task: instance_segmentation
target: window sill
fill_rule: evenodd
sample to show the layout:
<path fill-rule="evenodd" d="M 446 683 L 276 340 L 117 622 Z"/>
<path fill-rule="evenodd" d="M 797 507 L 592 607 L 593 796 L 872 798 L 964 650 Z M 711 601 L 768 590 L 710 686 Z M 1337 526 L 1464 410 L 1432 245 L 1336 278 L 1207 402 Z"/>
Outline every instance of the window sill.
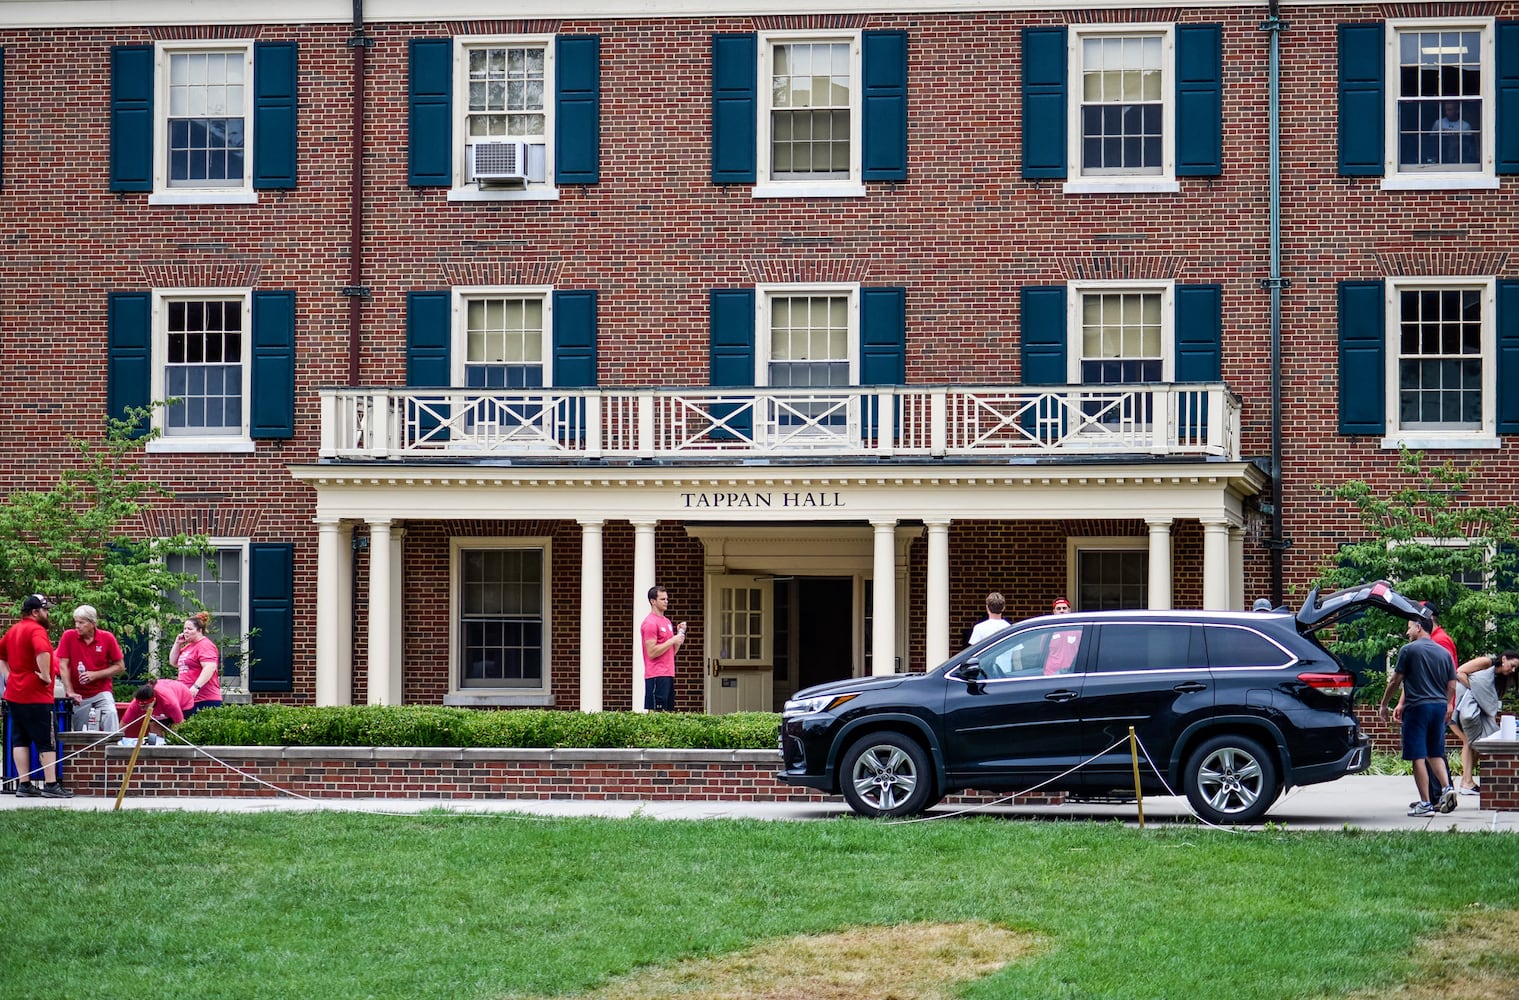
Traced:
<path fill-rule="evenodd" d="M 1085 178 L 1067 181 L 1063 184 L 1062 194 L 1136 194 L 1179 193 L 1181 184 L 1173 179 L 1156 178 L 1152 179 L 1102 179 Z"/>
<path fill-rule="evenodd" d="M 539 201 L 559 201 L 559 192 L 556 187 L 539 185 L 522 188 L 500 189 L 481 189 L 475 186 L 452 188 L 448 194 L 448 201 L 453 202 Z"/>
<path fill-rule="evenodd" d="M 444 706 L 465 707 L 538 707 L 551 708 L 555 706 L 552 694 L 541 692 L 507 693 L 503 692 L 465 692 L 455 691 L 444 695 L 443 702 Z"/>
<path fill-rule="evenodd" d="M 259 204 L 259 194 L 253 191 L 233 190 L 221 191 L 211 190 L 157 191 L 149 194 L 148 205 L 218 205 Z"/>
<path fill-rule="evenodd" d="M 755 186 L 752 190 L 752 197 L 756 199 L 801 198 L 854 198 L 866 196 L 867 190 L 864 184 L 851 182 L 814 183 L 799 182 L 766 182 Z"/>
<path fill-rule="evenodd" d="M 1463 173 L 1461 174 L 1402 174 L 1384 177 L 1381 182 L 1380 190 L 1493 190 L 1501 187 L 1498 177 L 1476 173 Z"/>
<path fill-rule="evenodd" d="M 1385 449 L 1396 449 L 1403 447 L 1418 450 L 1461 449 L 1495 450 L 1501 447 L 1501 440 L 1495 435 L 1477 434 L 1453 435 L 1449 434 L 1411 433 L 1389 435 L 1382 438 L 1380 446 Z"/>
<path fill-rule="evenodd" d="M 174 438 L 158 438 L 146 444 L 145 451 L 150 454 L 243 454 L 255 452 L 256 448 L 253 440 L 232 438 L 221 439 L 193 438 L 178 439 Z"/>

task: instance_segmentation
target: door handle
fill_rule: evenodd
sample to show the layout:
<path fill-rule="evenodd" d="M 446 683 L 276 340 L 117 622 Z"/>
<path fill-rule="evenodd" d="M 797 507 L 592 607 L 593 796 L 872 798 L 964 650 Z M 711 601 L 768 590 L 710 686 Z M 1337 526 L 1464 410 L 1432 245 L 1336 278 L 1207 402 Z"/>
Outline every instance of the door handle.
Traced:
<path fill-rule="evenodd" d="M 1044 697 L 1047 700 L 1054 702 L 1064 702 L 1072 700 L 1078 696 L 1078 692 L 1067 689 L 1063 689 L 1047 693 Z"/>
<path fill-rule="evenodd" d="M 1179 693 L 1196 693 L 1206 690 L 1206 685 L 1200 682 L 1193 681 L 1189 681 L 1175 685 L 1173 690 Z"/>

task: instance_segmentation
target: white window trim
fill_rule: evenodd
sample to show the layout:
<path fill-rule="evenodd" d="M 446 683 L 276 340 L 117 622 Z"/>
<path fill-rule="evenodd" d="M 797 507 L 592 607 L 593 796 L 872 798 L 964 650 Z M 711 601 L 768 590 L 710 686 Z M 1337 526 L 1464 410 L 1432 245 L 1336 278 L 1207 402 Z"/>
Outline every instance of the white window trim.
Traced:
<path fill-rule="evenodd" d="M 238 549 L 240 566 L 239 618 L 244 628 L 237 640 L 245 659 L 248 652 L 250 600 L 249 557 L 250 539 L 243 537 L 210 536 L 206 540 L 208 551 Z M 160 623 L 150 630 L 149 637 L 148 660 L 155 670 L 163 666 L 159 647 L 164 641 L 165 630 Z M 223 686 L 224 693 L 247 693 L 250 677 L 244 668 L 241 685 L 237 687 Z M 218 644 L 219 670 L 221 675 L 225 675 L 225 652 Z M 177 635 L 180 629 L 176 628 L 168 634 Z M 182 622 L 182 617 L 169 620 Z M 167 644 L 172 647 L 172 637 Z"/>
<path fill-rule="evenodd" d="M 148 442 L 144 448 L 149 454 L 253 453 L 256 445 L 250 436 L 252 323 L 252 288 L 166 288 L 153 290 L 151 302 L 151 327 L 152 333 L 150 399 L 167 400 L 165 368 L 167 356 L 166 304 L 172 299 L 241 299 L 244 344 L 242 353 L 243 389 L 241 435 L 175 436 L 171 438 L 162 434 L 166 429 L 166 407 L 153 407 L 152 425 L 161 435 Z"/>
<path fill-rule="evenodd" d="M 463 387 L 467 356 L 467 306 L 470 300 L 497 297 L 541 298 L 543 303 L 543 389 L 547 390 L 554 385 L 553 356 L 553 286 L 456 286 L 451 289 L 451 329 L 450 372 L 451 384 Z"/>
<path fill-rule="evenodd" d="M 1385 57 L 1384 78 L 1387 82 L 1384 133 L 1385 138 L 1384 167 L 1380 188 L 1384 190 L 1489 190 L 1501 187 L 1495 168 L 1496 142 L 1496 107 L 1495 82 L 1497 65 L 1495 39 L 1495 22 L 1493 18 L 1442 19 L 1438 18 L 1399 18 L 1385 21 Z M 1481 171 L 1440 172 L 1426 171 L 1400 172 L 1398 160 L 1399 140 L 1397 111 L 1399 99 L 1397 88 L 1400 72 L 1399 33 L 1408 30 L 1477 30 L 1481 32 L 1482 100 L 1482 131 L 1483 141 Z"/>
<path fill-rule="evenodd" d="M 547 536 L 527 537 L 484 536 L 450 538 L 449 569 L 449 624 L 448 687 L 444 705 L 489 706 L 547 707 L 553 705 L 552 692 L 552 538 Z M 462 686 L 461 639 L 459 624 L 461 612 L 458 584 L 462 551 L 483 549 L 528 549 L 541 551 L 543 564 L 542 595 L 543 619 L 543 678 L 540 687 L 502 687 Z"/>
<path fill-rule="evenodd" d="M 752 198 L 803 198 L 864 197 L 867 192 L 863 179 L 863 79 L 862 34 L 860 30 L 846 31 L 779 30 L 758 32 L 757 91 L 756 183 L 752 189 Z M 835 180 L 772 179 L 771 175 L 770 122 L 772 49 L 774 44 L 847 41 L 850 45 L 851 81 L 850 104 L 850 178 Z"/>
<path fill-rule="evenodd" d="M 1089 280 L 1074 280 L 1067 283 L 1067 380 L 1070 385 L 1081 385 L 1082 339 L 1082 299 L 1087 294 L 1135 293 L 1137 294 L 1161 294 L 1161 322 L 1162 382 L 1174 382 L 1175 350 L 1175 332 L 1174 279 L 1155 281 Z"/>
<path fill-rule="evenodd" d="M 448 195 L 448 201 L 558 201 L 559 192 L 555 184 L 557 91 L 557 72 L 555 62 L 555 36 L 551 34 L 527 34 L 523 35 L 485 35 L 456 37 L 453 49 L 453 148 L 451 158 L 453 166 L 453 183 Z M 469 68 L 468 53 L 470 49 L 495 46 L 538 46 L 544 49 L 545 96 L 544 101 L 545 130 L 543 140 L 545 163 L 545 181 L 539 182 L 528 181 L 522 188 L 504 188 L 484 187 L 468 179 L 467 146 Z"/>
<path fill-rule="evenodd" d="M 1146 536 L 1098 536 L 1082 537 L 1067 537 L 1066 576 L 1066 590 L 1064 595 L 1071 604 L 1073 611 L 1084 610 L 1078 606 L 1080 588 L 1079 571 L 1079 555 L 1092 551 L 1140 551 L 1149 552 L 1150 542 Z"/>
<path fill-rule="evenodd" d="M 1386 327 L 1385 372 L 1385 420 L 1389 432 L 1380 440 L 1381 448 L 1388 449 L 1407 447 L 1413 449 L 1498 449 L 1502 445 L 1496 431 L 1497 361 L 1496 338 L 1496 279 L 1492 277 L 1445 277 L 1390 277 L 1384 281 L 1384 311 Z M 1483 401 L 1481 427 L 1476 429 L 1444 431 L 1424 430 L 1403 432 L 1398 423 L 1400 386 L 1398 372 L 1400 352 L 1398 294 L 1408 288 L 1423 289 L 1440 287 L 1463 288 L 1481 288 L 1483 296 L 1482 358 L 1483 366 Z"/>
<path fill-rule="evenodd" d="M 846 348 L 848 356 L 850 386 L 858 386 L 860 375 L 859 343 L 860 339 L 860 285 L 855 283 L 779 284 L 756 284 L 755 353 L 755 386 L 760 387 L 768 386 L 768 369 L 771 347 L 771 306 L 773 298 L 809 295 L 848 296 L 847 318 L 848 328 Z"/>
<path fill-rule="evenodd" d="M 1176 80 L 1175 25 L 1166 23 L 1073 24 L 1068 33 L 1067 126 L 1069 177 L 1063 182 L 1062 191 L 1066 194 L 1109 194 L 1175 193 L 1180 191 L 1180 183 L 1176 175 Z M 1082 171 L 1081 102 L 1082 88 L 1082 44 L 1085 39 L 1102 35 L 1140 35 L 1157 34 L 1162 35 L 1162 170 L 1161 174 L 1083 176 Z"/>
<path fill-rule="evenodd" d="M 248 39 L 159 41 L 155 44 L 153 96 L 153 157 L 154 187 L 148 198 L 149 205 L 187 205 L 258 204 L 259 196 L 252 184 L 255 143 L 253 41 Z M 199 188 L 170 187 L 168 175 L 167 124 L 169 115 L 170 55 L 198 52 L 224 52 L 239 49 L 244 51 L 244 174 L 242 184 Z"/>

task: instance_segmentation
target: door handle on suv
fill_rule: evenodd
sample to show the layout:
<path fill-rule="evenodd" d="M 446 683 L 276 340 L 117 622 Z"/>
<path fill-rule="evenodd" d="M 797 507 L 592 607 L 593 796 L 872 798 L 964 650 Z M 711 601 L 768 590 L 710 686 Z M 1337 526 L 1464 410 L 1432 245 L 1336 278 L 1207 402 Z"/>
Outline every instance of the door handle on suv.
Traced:
<path fill-rule="evenodd" d="M 1074 699 L 1079 695 L 1076 691 L 1065 689 L 1050 692 L 1044 695 L 1045 700 L 1056 702 L 1066 702 Z"/>
<path fill-rule="evenodd" d="M 1189 681 L 1175 685 L 1173 690 L 1179 693 L 1196 693 L 1206 690 L 1206 685 L 1200 682 L 1193 681 Z"/>

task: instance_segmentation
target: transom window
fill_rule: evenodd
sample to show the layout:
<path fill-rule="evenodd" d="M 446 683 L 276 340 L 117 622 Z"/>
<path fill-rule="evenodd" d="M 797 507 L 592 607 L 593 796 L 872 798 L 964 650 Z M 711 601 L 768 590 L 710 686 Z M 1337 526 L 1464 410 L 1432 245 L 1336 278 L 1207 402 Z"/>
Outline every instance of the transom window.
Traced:
<path fill-rule="evenodd" d="M 1396 388 L 1394 412 L 1389 415 L 1389 427 L 1405 432 L 1474 434 L 1489 432 L 1494 419 L 1492 281 L 1465 282 L 1453 280 L 1438 283 L 1390 282 L 1389 337 L 1392 348 L 1388 353 Z"/>
<path fill-rule="evenodd" d="M 813 37 L 784 33 L 761 35 L 760 89 L 762 105 L 760 147 L 760 182 L 807 183 L 829 185 L 851 185 L 860 181 L 861 144 L 860 38 L 857 32 L 841 36 Z"/>
<path fill-rule="evenodd" d="M 1476 28 L 1421 28 L 1396 31 L 1397 55 L 1397 132 L 1399 169 L 1405 171 L 1478 171 L 1482 170 L 1484 105 L 1483 30 Z"/>
<path fill-rule="evenodd" d="M 154 370 L 155 397 L 169 400 L 160 417 L 166 439 L 247 437 L 246 374 L 247 336 L 250 325 L 249 296 L 241 292 L 234 294 L 155 294 L 155 321 L 160 363 Z"/>
<path fill-rule="evenodd" d="M 225 688 L 240 689 L 246 686 L 245 641 L 244 635 L 247 552 L 246 542 L 214 541 L 206 554 L 166 554 L 165 565 L 171 571 L 192 578 L 186 588 L 212 617 L 207 634 L 218 645 L 221 683 Z M 172 636 L 178 633 L 181 622 L 164 623 L 159 642 L 172 642 Z M 166 656 L 169 647 L 164 644 L 163 649 Z"/>
<path fill-rule="evenodd" d="M 457 672 L 460 688 L 544 688 L 547 656 L 546 581 L 546 554 L 544 548 L 462 547 L 456 552 L 459 662 Z"/>
<path fill-rule="evenodd" d="M 1134 35 L 1106 35 L 1082 38 L 1080 130 L 1082 172 L 1086 175 L 1123 174 L 1159 174 L 1163 172 L 1163 95 L 1162 36 L 1153 34 Z"/>

